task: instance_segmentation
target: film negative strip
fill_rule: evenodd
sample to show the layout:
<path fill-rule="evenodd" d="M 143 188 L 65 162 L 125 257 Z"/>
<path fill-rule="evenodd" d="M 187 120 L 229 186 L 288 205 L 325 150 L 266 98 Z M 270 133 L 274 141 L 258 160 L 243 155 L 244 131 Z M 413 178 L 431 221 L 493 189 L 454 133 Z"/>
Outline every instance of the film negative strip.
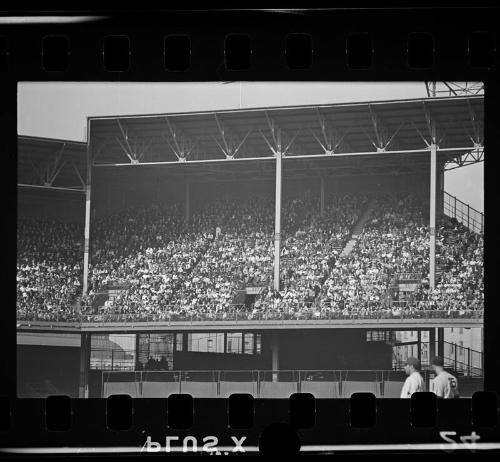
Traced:
<path fill-rule="evenodd" d="M 498 85 L 497 8 L 168 11 L 164 12 L 12 14 L 0 15 L 1 151 L 8 165 L 3 171 L 5 276 L 0 387 L 0 452 L 6 457 L 192 455 L 311 454 L 434 452 L 453 457 L 462 452 L 500 451 L 498 344 L 499 317 L 494 305 L 496 251 L 495 225 Z M 492 216 L 486 241 L 484 215 L 486 207 Z M 489 153 L 488 182 L 484 178 L 485 150 Z M 485 298 L 485 266 L 490 294 Z"/>

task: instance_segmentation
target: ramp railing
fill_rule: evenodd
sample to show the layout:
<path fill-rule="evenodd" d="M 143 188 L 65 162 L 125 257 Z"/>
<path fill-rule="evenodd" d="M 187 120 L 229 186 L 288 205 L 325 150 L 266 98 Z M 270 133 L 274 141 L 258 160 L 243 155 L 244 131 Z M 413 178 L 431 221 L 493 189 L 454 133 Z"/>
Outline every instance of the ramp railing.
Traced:
<path fill-rule="evenodd" d="M 455 219 L 464 225 L 470 230 L 479 234 L 484 233 L 484 214 L 459 199 L 443 190 L 443 212 L 448 216 Z"/>

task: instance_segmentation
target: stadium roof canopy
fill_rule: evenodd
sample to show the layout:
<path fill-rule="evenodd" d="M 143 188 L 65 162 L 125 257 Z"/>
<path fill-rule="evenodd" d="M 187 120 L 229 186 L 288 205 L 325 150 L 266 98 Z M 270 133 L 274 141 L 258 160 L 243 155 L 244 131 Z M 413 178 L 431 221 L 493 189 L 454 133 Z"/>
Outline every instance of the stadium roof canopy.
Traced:
<path fill-rule="evenodd" d="M 87 143 L 56 139 L 41 138 L 26 136 L 18 136 L 18 186 L 24 188 L 46 189 L 55 190 L 62 188 L 68 190 L 83 191 L 85 187 Z"/>
<path fill-rule="evenodd" d="M 240 176 L 259 177 L 274 169 L 273 159 L 281 141 L 284 175 L 292 176 L 368 174 L 391 171 L 401 173 L 428 168 L 432 127 L 435 126 L 436 140 L 439 147 L 438 162 L 452 168 L 480 161 L 483 157 L 484 96 L 467 96 L 306 106 L 257 108 L 200 112 L 126 116 L 89 117 L 89 139 L 95 167 L 165 167 L 173 174 L 223 179 L 234 173 Z"/>
<path fill-rule="evenodd" d="M 149 169 L 166 170 L 168 176 L 189 177 L 195 180 L 221 181 L 236 177 L 240 179 L 273 179 L 275 169 L 275 153 L 281 140 L 284 177 L 302 178 L 306 177 L 411 173 L 428 169 L 432 127 L 435 126 L 438 149 L 437 162 L 448 170 L 483 160 L 484 96 L 467 96 L 287 107 L 274 107 L 185 113 L 92 117 L 88 118 L 88 139 L 94 167 L 105 177 L 127 179 L 140 172 L 147 175 Z M 18 184 L 25 187 L 64 188 L 83 191 L 86 172 L 86 142 L 18 136 Z"/>

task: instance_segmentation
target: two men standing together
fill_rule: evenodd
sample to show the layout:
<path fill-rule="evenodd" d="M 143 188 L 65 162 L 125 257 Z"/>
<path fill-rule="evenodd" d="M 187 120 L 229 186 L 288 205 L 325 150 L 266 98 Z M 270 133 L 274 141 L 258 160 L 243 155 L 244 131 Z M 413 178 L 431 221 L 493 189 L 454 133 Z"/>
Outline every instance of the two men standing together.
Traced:
<path fill-rule="evenodd" d="M 457 378 L 444 370 L 444 362 L 442 358 L 438 357 L 434 357 L 431 362 L 432 367 L 436 375 L 430 382 L 430 392 L 433 392 L 438 398 L 449 399 L 459 397 L 457 382 Z M 413 393 L 425 391 L 425 382 L 420 372 L 421 368 L 420 362 L 417 358 L 411 357 L 407 359 L 405 366 L 405 371 L 408 376 L 403 386 L 400 398 L 410 398 Z"/>

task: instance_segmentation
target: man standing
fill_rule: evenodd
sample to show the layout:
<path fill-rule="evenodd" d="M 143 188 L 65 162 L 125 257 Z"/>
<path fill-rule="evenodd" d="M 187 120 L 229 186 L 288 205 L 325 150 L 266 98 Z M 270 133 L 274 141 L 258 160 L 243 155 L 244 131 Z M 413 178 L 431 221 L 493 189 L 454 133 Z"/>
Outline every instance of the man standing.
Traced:
<path fill-rule="evenodd" d="M 405 367 L 405 371 L 408 376 L 403 386 L 401 393 L 401 398 L 410 398 L 413 393 L 417 392 L 421 392 L 425 391 L 425 384 L 423 379 L 420 373 L 421 367 L 420 361 L 416 358 L 410 356 L 406 361 Z"/>
<path fill-rule="evenodd" d="M 444 360 L 440 357 L 437 356 L 432 359 L 431 364 L 436 376 L 430 383 L 430 391 L 434 393 L 439 398 L 447 399 L 458 398 L 459 395 L 456 377 L 452 375 L 444 370 Z"/>

